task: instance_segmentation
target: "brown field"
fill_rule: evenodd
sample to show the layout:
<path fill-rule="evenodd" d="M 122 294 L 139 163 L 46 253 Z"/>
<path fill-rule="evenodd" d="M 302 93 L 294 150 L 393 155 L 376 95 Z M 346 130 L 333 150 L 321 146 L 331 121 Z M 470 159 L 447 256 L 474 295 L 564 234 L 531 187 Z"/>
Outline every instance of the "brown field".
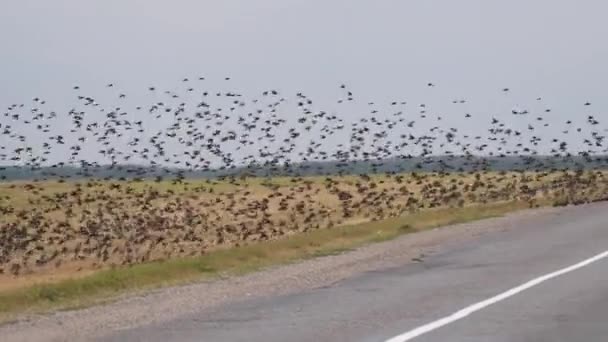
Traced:
<path fill-rule="evenodd" d="M 432 208 L 453 208 L 499 202 L 524 201 L 533 206 L 536 200 L 559 205 L 599 200 L 608 194 L 608 184 L 604 171 L 541 173 L 416 174 L 295 178 L 249 178 L 218 181 L 159 182 L 99 181 L 90 180 L 69 182 L 17 182 L 0 184 L 0 280 L 15 279 L 25 275 L 70 273 L 185 257 L 198 256 L 217 249 L 229 248 L 311 231 L 397 217 Z"/>

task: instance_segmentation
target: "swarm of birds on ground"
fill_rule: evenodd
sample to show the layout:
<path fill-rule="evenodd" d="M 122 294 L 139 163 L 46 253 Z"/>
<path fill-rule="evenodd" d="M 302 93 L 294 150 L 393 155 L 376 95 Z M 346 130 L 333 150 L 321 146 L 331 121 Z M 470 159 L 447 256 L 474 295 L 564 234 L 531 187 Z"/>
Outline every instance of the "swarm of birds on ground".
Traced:
<path fill-rule="evenodd" d="M 519 107 L 485 122 L 459 107 L 467 103 L 464 99 L 451 100 L 460 121 L 475 129 L 473 134 L 443 124 L 444 116 L 433 111 L 429 103 L 411 105 L 404 98 L 382 103 L 363 101 L 364 113 L 347 115 L 318 109 L 312 98 L 300 92 L 290 98 L 271 88 L 251 98 L 237 92 L 205 90 L 205 77 L 183 78 L 180 91 L 162 91 L 154 85 L 146 89 L 151 102 L 131 107 L 128 95 L 111 83 L 105 86 L 113 99 L 109 105 L 74 85 L 75 106 L 66 112 L 53 112 L 44 99 L 36 97 L 29 103 L 9 105 L 0 115 L 0 274 L 11 277 L 65 268 L 82 269 L 111 267 L 201 255 L 217 248 L 233 247 L 315 230 L 398 217 L 422 210 L 517 201 L 533 206 L 578 204 L 604 200 L 608 194 L 607 151 L 604 142 L 606 127 L 590 112 L 591 102 L 581 102 L 581 113 L 561 123 L 550 118 L 551 108 L 544 108 L 538 113 Z M 360 102 L 349 87 L 339 84 L 337 106 Z"/>

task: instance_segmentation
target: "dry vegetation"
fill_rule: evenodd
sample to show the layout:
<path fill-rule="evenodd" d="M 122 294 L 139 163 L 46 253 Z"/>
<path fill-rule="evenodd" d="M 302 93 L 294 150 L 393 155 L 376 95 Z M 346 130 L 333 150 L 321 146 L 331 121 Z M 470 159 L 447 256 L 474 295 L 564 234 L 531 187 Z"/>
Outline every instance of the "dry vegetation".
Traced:
<path fill-rule="evenodd" d="M 121 181 L 23 182 L 0 184 L 0 281 L 4 283 L 18 283 L 20 278 L 62 274 L 86 273 L 93 270 L 187 257 L 197 257 L 212 251 L 314 231 L 405 216 L 435 208 L 454 208 L 484 205 L 490 203 L 523 202 L 535 207 L 538 203 L 560 205 L 602 200 L 608 192 L 608 182 L 604 171 L 561 172 L 416 174 L 266 179 L 256 178 L 230 179 L 220 181 L 200 180 L 183 182 Z"/>

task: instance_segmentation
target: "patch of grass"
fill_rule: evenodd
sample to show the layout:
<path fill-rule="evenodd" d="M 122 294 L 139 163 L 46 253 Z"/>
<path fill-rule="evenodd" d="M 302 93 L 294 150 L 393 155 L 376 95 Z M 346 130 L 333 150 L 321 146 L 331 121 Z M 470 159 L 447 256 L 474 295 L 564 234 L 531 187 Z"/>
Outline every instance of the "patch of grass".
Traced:
<path fill-rule="evenodd" d="M 278 240 L 263 242 L 235 248 L 214 251 L 200 257 L 176 259 L 162 262 L 154 262 L 100 271 L 84 277 L 60 281 L 53 283 L 41 283 L 22 288 L 0 292 L 0 318 L 5 320 L 16 314 L 39 312 L 80 307 L 110 300 L 120 294 L 215 278 L 219 275 L 237 275 L 262 269 L 266 267 L 288 263 L 308 258 L 338 254 L 368 243 L 388 240 L 404 234 L 445 225 L 464 222 L 497 216 L 528 207 L 528 204 L 521 202 L 508 202 L 469 207 L 429 210 L 385 220 L 313 231 L 308 233 L 298 234 Z"/>

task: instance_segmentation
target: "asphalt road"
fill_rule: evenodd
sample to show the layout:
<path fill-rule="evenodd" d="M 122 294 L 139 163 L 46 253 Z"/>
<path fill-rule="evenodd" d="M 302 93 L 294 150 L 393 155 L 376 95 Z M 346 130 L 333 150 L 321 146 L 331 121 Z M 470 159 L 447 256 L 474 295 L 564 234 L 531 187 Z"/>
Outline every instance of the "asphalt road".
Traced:
<path fill-rule="evenodd" d="M 388 268 L 368 271 L 329 285 L 289 294 L 239 300 L 202 312 L 191 312 L 167 321 L 111 332 L 97 340 L 102 341 L 313 341 L 384 341 L 411 331 L 524 284 L 529 281 L 576 264 L 608 250 L 608 204 L 602 203 L 554 211 L 540 218 L 518 221 L 517 227 L 499 230 L 447 245 L 415 263 L 408 262 Z M 454 341 L 608 341 L 608 259 L 599 258 L 593 262 L 535 285 L 412 339 L 421 342 Z"/>

